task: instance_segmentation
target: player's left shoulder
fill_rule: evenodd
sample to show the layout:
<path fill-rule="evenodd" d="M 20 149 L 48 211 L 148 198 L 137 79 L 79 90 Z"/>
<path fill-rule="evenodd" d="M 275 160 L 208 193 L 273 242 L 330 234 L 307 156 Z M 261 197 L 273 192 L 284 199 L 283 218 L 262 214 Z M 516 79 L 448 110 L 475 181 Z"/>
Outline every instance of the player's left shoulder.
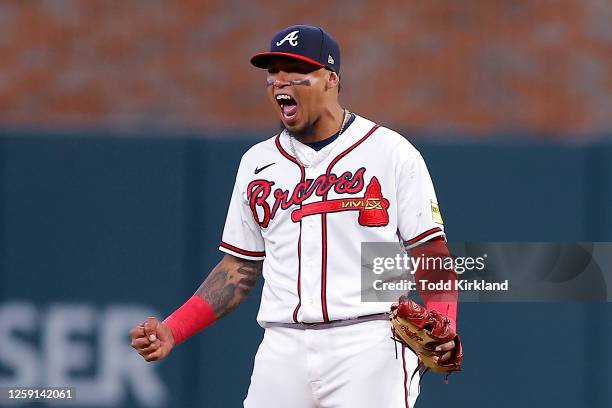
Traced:
<path fill-rule="evenodd" d="M 397 154 L 406 157 L 415 157 L 419 155 L 419 153 L 415 146 L 403 135 L 396 131 L 360 116 L 356 116 L 356 123 L 366 129 L 372 128 L 373 126 L 377 126 L 370 139 L 375 145 L 379 153 L 396 155 Z"/>

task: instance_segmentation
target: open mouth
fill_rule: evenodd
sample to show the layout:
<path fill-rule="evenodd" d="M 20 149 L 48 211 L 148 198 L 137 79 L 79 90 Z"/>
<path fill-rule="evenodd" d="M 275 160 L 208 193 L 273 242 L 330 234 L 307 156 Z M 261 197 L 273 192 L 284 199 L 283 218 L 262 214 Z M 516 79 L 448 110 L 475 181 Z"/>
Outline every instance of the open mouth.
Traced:
<path fill-rule="evenodd" d="M 283 118 L 287 122 L 292 122 L 297 118 L 298 108 L 296 100 L 288 94 L 279 94 L 275 97 L 280 108 Z"/>

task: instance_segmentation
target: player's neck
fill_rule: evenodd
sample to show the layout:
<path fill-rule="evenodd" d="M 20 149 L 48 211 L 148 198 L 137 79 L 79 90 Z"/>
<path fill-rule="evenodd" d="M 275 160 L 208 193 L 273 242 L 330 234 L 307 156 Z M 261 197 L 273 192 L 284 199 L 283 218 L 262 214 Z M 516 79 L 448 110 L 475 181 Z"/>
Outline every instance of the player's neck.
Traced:
<path fill-rule="evenodd" d="M 338 133 L 345 119 L 344 115 L 345 111 L 339 104 L 335 104 L 334 106 L 325 110 L 318 119 L 307 131 L 294 135 L 301 143 L 312 143 L 322 141 Z"/>

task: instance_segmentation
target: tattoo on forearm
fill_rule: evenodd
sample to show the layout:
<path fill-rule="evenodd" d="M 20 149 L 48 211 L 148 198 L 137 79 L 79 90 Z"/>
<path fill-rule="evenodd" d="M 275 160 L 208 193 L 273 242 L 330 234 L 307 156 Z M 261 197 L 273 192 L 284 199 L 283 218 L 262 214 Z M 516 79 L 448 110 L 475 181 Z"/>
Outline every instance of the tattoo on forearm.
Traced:
<path fill-rule="evenodd" d="M 196 293 L 206 299 L 213 308 L 218 318 L 226 315 L 235 309 L 248 295 L 255 285 L 262 268 L 262 261 L 258 261 L 241 260 L 235 265 L 227 265 L 223 262 L 216 266 L 199 288 Z"/>

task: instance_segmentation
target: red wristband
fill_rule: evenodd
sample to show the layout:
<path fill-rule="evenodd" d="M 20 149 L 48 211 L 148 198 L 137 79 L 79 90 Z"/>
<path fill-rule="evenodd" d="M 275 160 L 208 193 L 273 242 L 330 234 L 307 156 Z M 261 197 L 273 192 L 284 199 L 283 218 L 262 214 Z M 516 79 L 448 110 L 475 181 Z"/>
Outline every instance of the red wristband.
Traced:
<path fill-rule="evenodd" d="M 428 281 L 435 283 L 450 284 L 450 288 L 439 290 L 423 289 L 419 283 L 419 291 L 424 304 L 427 309 L 436 311 L 450 319 L 452 327 L 456 330 L 457 306 L 458 293 L 455 287 L 457 276 L 454 270 L 450 270 L 436 266 L 435 262 L 433 262 L 433 267 L 424 267 L 429 264 L 429 259 L 434 260 L 443 259 L 451 255 L 443 238 L 435 238 L 410 250 L 412 256 L 424 259 L 417 267 L 415 273 L 416 280 L 419 282 Z"/>
<path fill-rule="evenodd" d="M 204 299 L 197 295 L 193 295 L 188 301 L 170 315 L 164 321 L 170 328 L 176 345 L 205 328 L 217 320 L 215 313 L 211 305 Z"/>

